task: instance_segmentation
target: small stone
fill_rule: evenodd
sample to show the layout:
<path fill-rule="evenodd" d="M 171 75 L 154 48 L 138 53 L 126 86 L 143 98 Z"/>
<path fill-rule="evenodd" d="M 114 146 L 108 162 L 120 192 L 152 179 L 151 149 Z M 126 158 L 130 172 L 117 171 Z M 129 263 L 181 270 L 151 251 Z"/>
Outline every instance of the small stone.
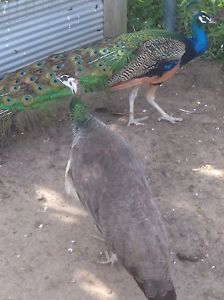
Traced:
<path fill-rule="evenodd" d="M 68 248 L 67 250 L 70 254 L 71 252 L 72 254 L 73 250 L 72 248 Z"/>
<path fill-rule="evenodd" d="M 47 202 L 46 198 L 43 196 L 38 196 L 37 200 L 40 202 Z"/>

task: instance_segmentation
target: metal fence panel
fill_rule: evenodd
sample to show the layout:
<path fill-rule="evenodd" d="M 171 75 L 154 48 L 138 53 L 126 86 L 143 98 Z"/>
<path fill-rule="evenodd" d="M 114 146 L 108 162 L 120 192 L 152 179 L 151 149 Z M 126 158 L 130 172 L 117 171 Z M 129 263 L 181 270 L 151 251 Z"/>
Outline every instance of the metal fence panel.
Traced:
<path fill-rule="evenodd" d="M 0 0 L 0 74 L 2 74 L 16 70 L 29 64 L 52 54 L 67 51 L 80 46 L 103 39 L 103 0 L 10 0 Z"/>

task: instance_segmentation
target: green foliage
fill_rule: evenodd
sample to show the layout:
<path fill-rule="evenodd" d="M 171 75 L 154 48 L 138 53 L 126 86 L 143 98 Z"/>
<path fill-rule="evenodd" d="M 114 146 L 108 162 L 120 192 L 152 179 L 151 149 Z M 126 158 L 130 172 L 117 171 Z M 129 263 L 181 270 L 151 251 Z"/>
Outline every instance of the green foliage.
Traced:
<path fill-rule="evenodd" d="M 216 20 L 217 24 L 208 27 L 207 31 L 210 43 L 210 47 L 207 55 L 211 58 L 222 60 L 224 63 L 224 0 L 201 0 L 197 6 L 193 6 L 188 9 L 186 9 L 187 4 L 191 1 L 187 0 L 177 0 L 178 5 L 177 10 L 177 30 L 185 34 L 190 34 L 190 25 L 192 13 L 192 9 L 195 7 L 199 10 L 207 12 L 210 15 Z M 128 0 L 128 31 L 138 30 L 142 29 L 146 27 L 153 28 L 162 28 L 162 22 L 163 14 L 162 5 L 163 1 L 147 0 Z"/>
<path fill-rule="evenodd" d="M 141 29 L 146 26 L 153 27 L 157 27 L 161 28 L 162 18 L 162 1 L 150 0 L 128 0 L 128 28 L 131 32 L 132 30 L 137 31 Z"/>

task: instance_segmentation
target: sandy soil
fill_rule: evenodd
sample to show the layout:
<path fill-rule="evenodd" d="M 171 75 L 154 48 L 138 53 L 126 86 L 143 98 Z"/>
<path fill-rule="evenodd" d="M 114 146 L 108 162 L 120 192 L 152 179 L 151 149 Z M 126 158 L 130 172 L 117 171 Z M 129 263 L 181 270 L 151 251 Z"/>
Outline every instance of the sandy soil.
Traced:
<path fill-rule="evenodd" d="M 210 62 L 204 62 L 199 60 L 183 70 L 159 90 L 158 101 L 165 110 L 183 117 L 184 121 L 175 125 L 157 121 L 158 113 L 146 103 L 142 93 L 136 103 L 136 116 L 150 116 L 144 126 L 127 127 L 128 107 L 127 92 L 117 93 L 108 98 L 101 94 L 100 101 L 96 102 L 93 94 L 85 99 L 90 108 L 106 107 L 109 111 L 95 113 L 101 119 L 123 135 L 135 149 L 145 169 L 146 175 L 151 181 L 152 191 L 168 229 L 172 253 L 174 281 L 179 300 L 224 300 L 224 90 L 223 79 L 224 73 L 220 66 Z M 44 131 L 14 137 L 10 141 L 10 145 L 0 150 L 0 209 L 1 213 L 0 230 L 0 300 L 60 300 L 64 299 L 85 300 L 144 300 L 144 296 L 130 276 L 119 266 L 112 267 L 97 264 L 105 247 L 103 242 L 92 237 L 99 234 L 93 224 L 92 220 L 77 202 L 65 195 L 63 179 L 71 142 L 71 133 L 69 121 L 65 112 L 62 121 Z M 193 110 L 194 114 L 187 114 L 178 109 Z M 110 111 L 124 113 L 124 115 L 112 115 Z"/>

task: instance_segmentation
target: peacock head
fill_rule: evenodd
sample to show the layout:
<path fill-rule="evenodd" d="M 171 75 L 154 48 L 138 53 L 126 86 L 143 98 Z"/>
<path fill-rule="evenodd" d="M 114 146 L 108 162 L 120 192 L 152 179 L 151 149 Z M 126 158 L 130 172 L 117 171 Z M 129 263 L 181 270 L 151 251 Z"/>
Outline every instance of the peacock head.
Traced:
<path fill-rule="evenodd" d="M 197 24 L 198 26 L 202 26 L 208 24 L 214 24 L 216 23 L 209 15 L 204 12 L 196 12 L 193 16 L 193 22 Z"/>

